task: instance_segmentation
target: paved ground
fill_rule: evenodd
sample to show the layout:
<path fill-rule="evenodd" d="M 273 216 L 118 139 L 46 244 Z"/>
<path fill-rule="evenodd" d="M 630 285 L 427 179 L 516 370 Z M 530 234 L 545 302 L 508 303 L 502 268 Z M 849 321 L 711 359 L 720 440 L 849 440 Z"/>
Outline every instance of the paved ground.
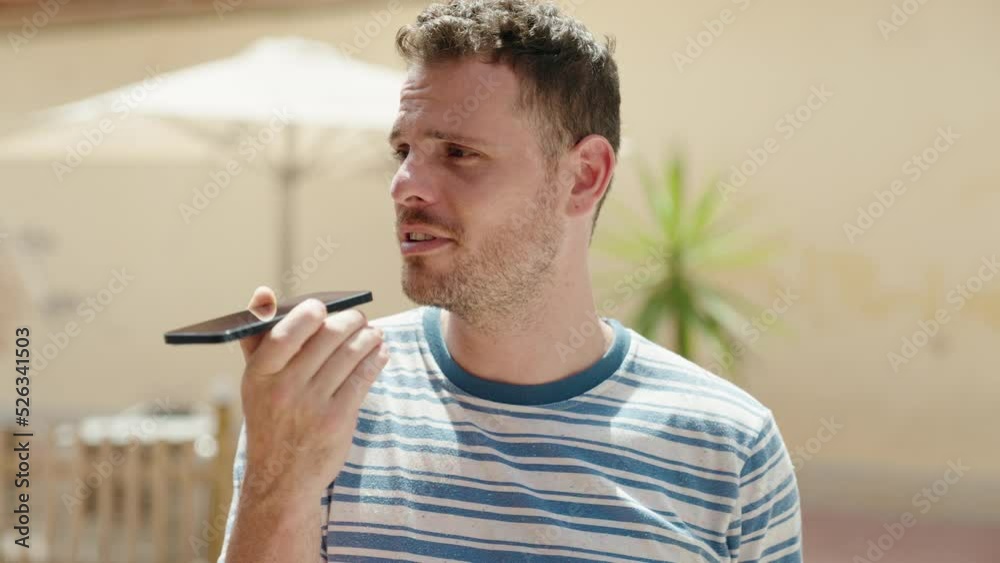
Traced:
<path fill-rule="evenodd" d="M 913 527 L 905 528 L 899 539 L 892 539 L 884 525 L 898 523 L 899 519 L 881 519 L 844 513 L 810 512 L 804 511 L 805 561 L 809 563 L 908 563 L 1000 563 L 1000 526 L 992 527 L 954 523 L 923 522 L 918 519 Z M 874 549 L 869 557 L 870 540 L 878 542 L 880 537 L 884 550 Z M 892 526 L 898 536 L 900 527 Z"/>

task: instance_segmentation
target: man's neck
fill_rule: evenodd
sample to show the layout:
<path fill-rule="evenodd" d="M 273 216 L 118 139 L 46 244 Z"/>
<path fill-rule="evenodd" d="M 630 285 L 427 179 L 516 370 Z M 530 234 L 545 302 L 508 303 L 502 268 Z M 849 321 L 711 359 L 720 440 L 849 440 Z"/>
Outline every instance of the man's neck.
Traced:
<path fill-rule="evenodd" d="M 516 318 L 492 319 L 490 331 L 484 330 L 445 309 L 441 314 L 441 332 L 451 357 L 468 372 L 486 380 L 523 385 L 548 383 L 582 371 L 597 362 L 609 349 L 614 339 L 614 330 L 597 316 L 590 284 L 586 275 L 579 277 L 584 281 L 577 285 L 565 284 L 553 288 L 525 303 Z"/>

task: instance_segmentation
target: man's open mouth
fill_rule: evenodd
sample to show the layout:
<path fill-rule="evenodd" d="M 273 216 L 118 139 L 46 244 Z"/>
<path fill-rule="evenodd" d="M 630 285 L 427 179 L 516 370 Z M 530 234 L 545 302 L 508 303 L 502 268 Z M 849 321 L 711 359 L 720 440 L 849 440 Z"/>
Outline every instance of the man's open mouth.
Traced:
<path fill-rule="evenodd" d="M 406 241 L 422 241 L 433 240 L 439 238 L 425 233 L 415 233 L 411 232 L 406 234 Z"/>
<path fill-rule="evenodd" d="M 432 253 L 453 245 L 455 241 L 449 238 L 439 237 L 425 233 L 419 232 L 405 232 L 400 243 L 400 247 L 402 255 L 407 256 Z"/>

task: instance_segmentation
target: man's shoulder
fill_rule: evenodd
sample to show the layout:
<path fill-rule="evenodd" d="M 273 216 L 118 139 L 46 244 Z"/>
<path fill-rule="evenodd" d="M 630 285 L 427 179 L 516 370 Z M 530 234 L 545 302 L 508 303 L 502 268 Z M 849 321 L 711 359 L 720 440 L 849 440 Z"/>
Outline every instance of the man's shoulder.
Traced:
<path fill-rule="evenodd" d="M 722 417 L 735 419 L 749 426 L 761 429 L 770 423 L 772 416 L 771 411 L 758 399 L 734 383 L 706 369 L 657 343 L 650 340 L 632 329 L 628 328 L 634 344 L 634 352 L 624 367 L 625 376 L 634 379 L 639 387 L 657 395 L 660 400 L 675 398 L 679 408 L 693 414 L 702 413 L 713 418 Z"/>
<path fill-rule="evenodd" d="M 424 306 L 413 307 L 413 308 L 396 313 L 386 315 L 369 320 L 369 324 L 380 328 L 387 332 L 392 332 L 412 330 L 421 326 Z"/>
<path fill-rule="evenodd" d="M 407 350 L 411 352 L 417 352 L 427 347 L 421 342 L 425 342 L 425 337 L 423 329 L 423 322 L 425 306 L 418 306 L 403 311 L 386 315 L 369 320 L 369 325 L 382 329 L 384 341 L 391 346 L 391 350 L 398 352 L 402 350 Z"/>

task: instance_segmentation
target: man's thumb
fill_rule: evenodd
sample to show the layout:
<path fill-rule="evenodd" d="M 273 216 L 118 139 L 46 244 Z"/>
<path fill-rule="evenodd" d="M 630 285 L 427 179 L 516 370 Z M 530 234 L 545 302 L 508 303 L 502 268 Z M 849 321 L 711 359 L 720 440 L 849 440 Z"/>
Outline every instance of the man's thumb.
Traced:
<path fill-rule="evenodd" d="M 260 319 L 268 319 L 274 316 L 276 309 L 276 297 L 274 291 L 266 286 L 259 286 L 254 292 L 247 306 L 247 310 Z M 254 335 L 239 340 L 245 361 L 249 361 L 250 357 L 260 344 L 267 332 Z"/>

